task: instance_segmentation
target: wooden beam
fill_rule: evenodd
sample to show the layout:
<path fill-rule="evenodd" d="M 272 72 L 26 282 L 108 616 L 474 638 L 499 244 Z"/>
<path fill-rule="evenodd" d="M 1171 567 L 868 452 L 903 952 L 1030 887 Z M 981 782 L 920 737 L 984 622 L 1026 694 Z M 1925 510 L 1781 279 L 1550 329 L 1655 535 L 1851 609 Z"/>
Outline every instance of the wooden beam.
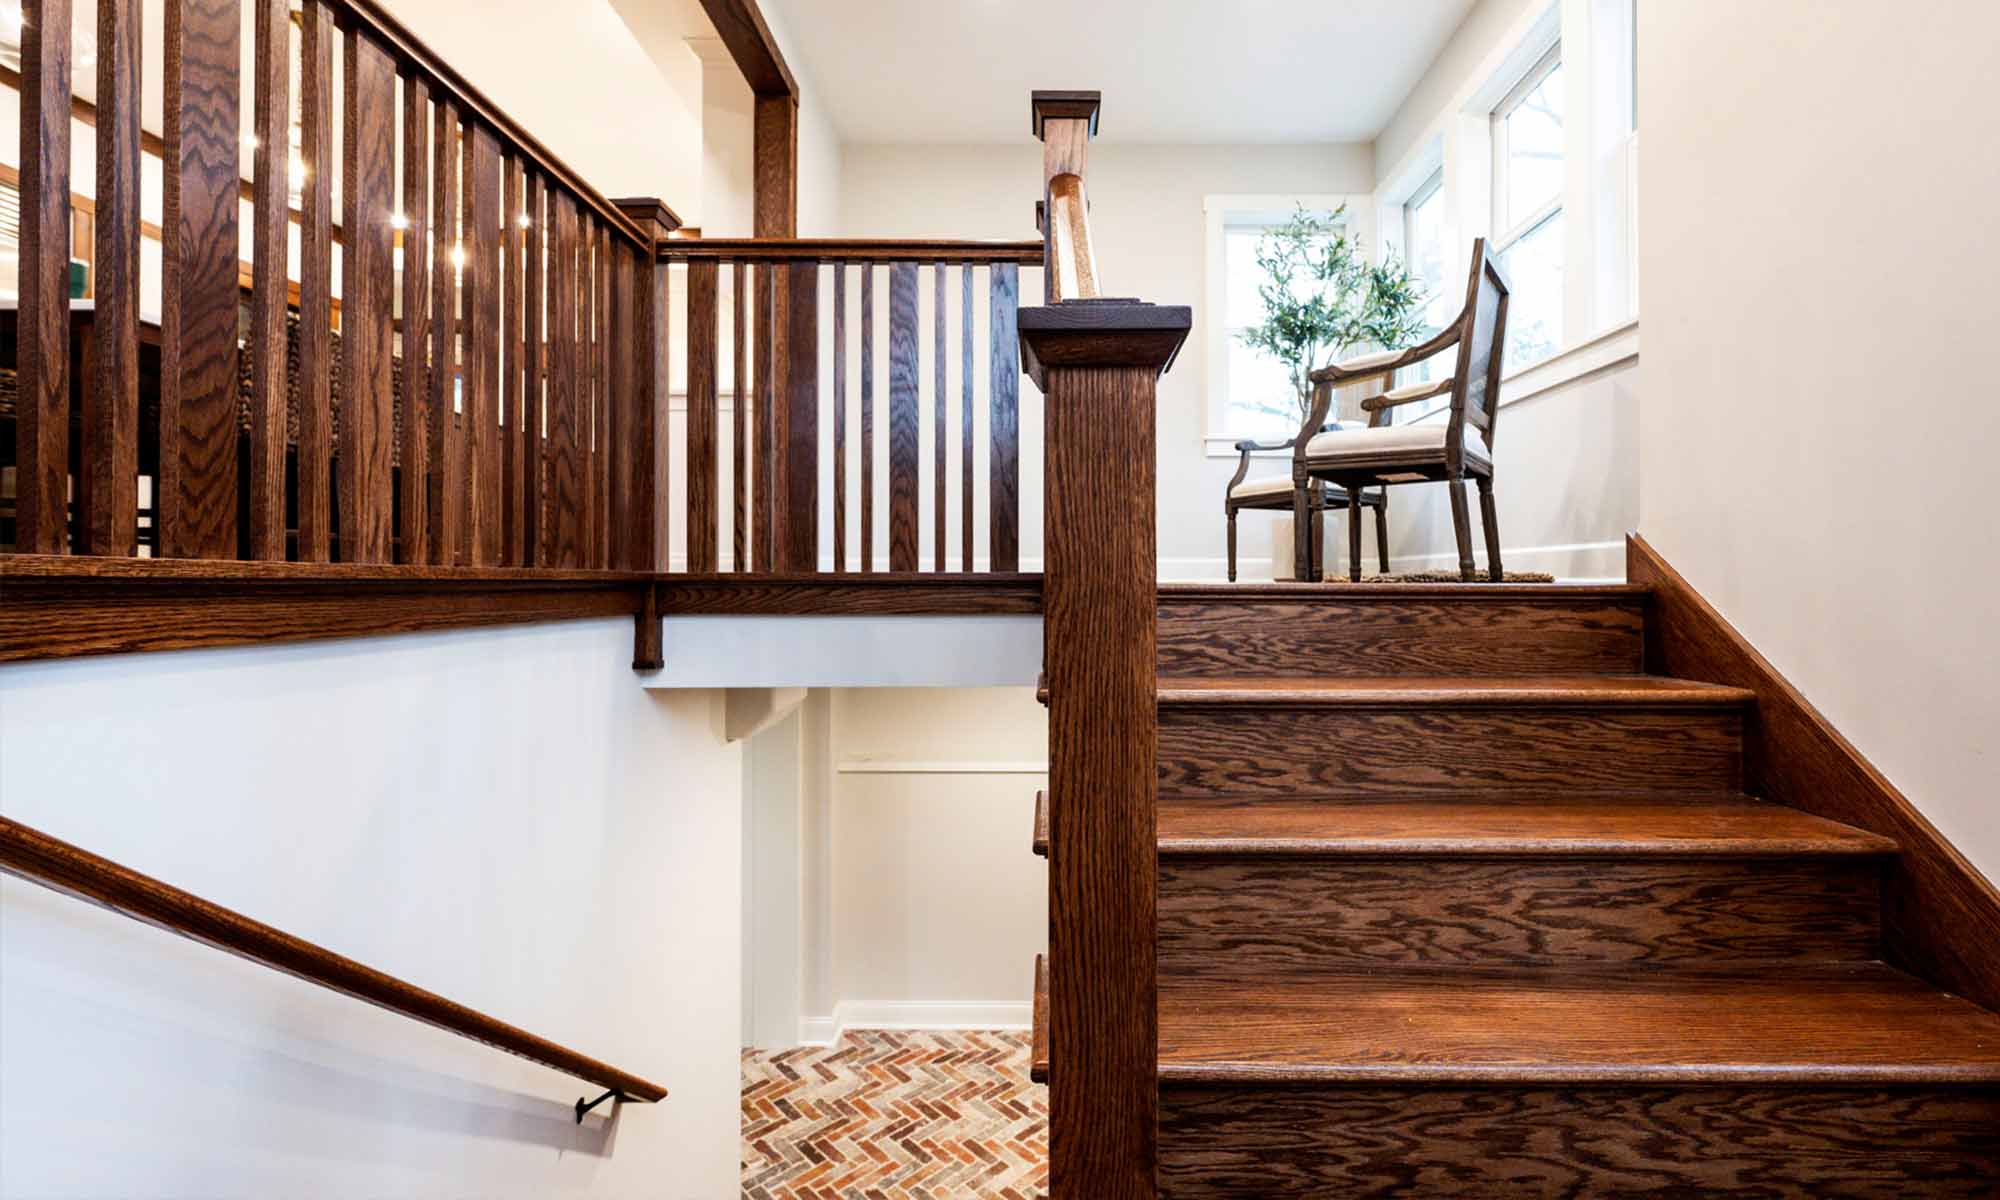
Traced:
<path fill-rule="evenodd" d="M 798 98 L 794 95 L 758 95 L 755 101 L 753 148 L 753 232 L 757 238 L 792 238 L 797 236 L 797 158 Z"/>
<path fill-rule="evenodd" d="M 702 0 L 703 8 L 754 94 L 759 96 L 778 95 L 797 97 L 799 89 L 755 0 Z"/>

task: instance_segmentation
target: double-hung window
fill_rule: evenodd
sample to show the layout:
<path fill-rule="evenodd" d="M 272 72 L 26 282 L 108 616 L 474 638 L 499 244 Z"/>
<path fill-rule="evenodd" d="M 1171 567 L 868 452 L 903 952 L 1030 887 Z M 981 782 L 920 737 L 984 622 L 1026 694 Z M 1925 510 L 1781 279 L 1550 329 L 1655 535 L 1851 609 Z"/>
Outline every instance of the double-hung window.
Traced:
<path fill-rule="evenodd" d="M 1316 217 L 1330 217 L 1332 210 L 1301 203 L 1266 209 L 1231 208 L 1221 212 L 1220 244 L 1223 320 L 1221 354 L 1224 368 L 1218 381 L 1223 392 L 1220 432 L 1228 436 L 1282 439 L 1296 433 L 1300 424 L 1299 403 L 1285 364 L 1243 343 L 1242 332 L 1264 321 L 1266 311 L 1259 291 L 1266 279 L 1258 260 L 1258 246 L 1268 231 L 1293 219 L 1301 205 Z"/>
<path fill-rule="evenodd" d="M 1442 167 L 1421 184 L 1404 206 L 1404 263 L 1425 296 L 1424 325 L 1420 340 L 1434 335 L 1455 315 L 1454 296 L 1446 281 L 1447 250 L 1443 174 Z M 1408 367 L 1398 383 L 1429 382 L 1452 370 L 1453 357 L 1449 351 Z M 1398 424 L 1415 418 L 1416 413 L 1398 414 Z"/>
<path fill-rule="evenodd" d="M 1560 44 L 1541 58 L 1494 111 L 1492 118 L 1494 233 L 1491 247 L 1513 287 L 1508 312 L 1506 366 L 1510 372 L 1550 357 L 1561 347 L 1563 336 L 1565 238 L 1563 204 L 1565 173 L 1564 86 Z"/>

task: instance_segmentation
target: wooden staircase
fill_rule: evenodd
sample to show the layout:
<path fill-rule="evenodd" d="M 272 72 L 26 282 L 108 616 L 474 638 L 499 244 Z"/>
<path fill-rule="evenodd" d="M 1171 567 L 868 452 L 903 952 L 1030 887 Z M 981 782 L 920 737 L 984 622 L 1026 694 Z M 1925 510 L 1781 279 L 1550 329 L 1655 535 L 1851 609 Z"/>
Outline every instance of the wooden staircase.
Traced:
<path fill-rule="evenodd" d="M 1647 590 L 1638 586 L 1164 586 L 1158 609 L 1158 1180 L 1162 1197 L 2000 1196 L 2000 1017 L 1882 963 L 1881 879 L 1896 842 L 1745 794 L 1745 728 L 1756 715 L 1751 691 L 1645 674 Z M 1037 1072 L 1063 1071 L 1060 1045 L 1051 1064 L 1041 1032 Z M 1037 850 L 1047 848 L 1047 805 L 1037 814 Z"/>

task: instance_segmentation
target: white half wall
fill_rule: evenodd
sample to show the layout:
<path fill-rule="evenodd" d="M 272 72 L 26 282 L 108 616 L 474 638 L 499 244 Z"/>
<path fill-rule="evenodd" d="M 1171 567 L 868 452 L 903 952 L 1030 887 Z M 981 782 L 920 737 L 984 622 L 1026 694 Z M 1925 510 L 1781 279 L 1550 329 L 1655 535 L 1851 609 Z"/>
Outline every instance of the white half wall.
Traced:
<path fill-rule="evenodd" d="M 11 877 L 0 879 L 0 1193 L 10 1197 L 652 1196 L 701 1200 L 737 1191 L 740 748 L 722 744 L 718 694 L 646 692 L 631 675 L 629 619 L 291 646 L 184 652 L 11 666 L 0 672 L 0 804 L 7 816 L 668 1087 L 669 1099 L 575 1122 L 571 1104 L 594 1086 Z"/>
<path fill-rule="evenodd" d="M 676 616 L 665 619 L 663 628 L 664 668 L 642 676 L 645 687 L 662 689 L 778 687 L 983 687 L 1036 684 L 1042 664 L 1042 621 L 1038 615 L 935 616 Z"/>
<path fill-rule="evenodd" d="M 2000 643 L 1991 601 L 2000 545 L 1991 492 L 2000 426 L 1987 352 L 2000 321 L 2000 243 L 1991 230 L 2000 190 L 2000 113 L 1991 85 L 2000 74 L 2000 6 L 1969 0 L 1908 5 L 1762 0 L 1755 4 L 1648 0 L 1639 6 L 1640 122 L 1648 162 L 1641 178 L 1641 292 L 1649 323 L 1639 531 L 1989 878 L 2000 878 L 2000 816 L 1993 785 L 2000 696 L 1992 684 Z"/>

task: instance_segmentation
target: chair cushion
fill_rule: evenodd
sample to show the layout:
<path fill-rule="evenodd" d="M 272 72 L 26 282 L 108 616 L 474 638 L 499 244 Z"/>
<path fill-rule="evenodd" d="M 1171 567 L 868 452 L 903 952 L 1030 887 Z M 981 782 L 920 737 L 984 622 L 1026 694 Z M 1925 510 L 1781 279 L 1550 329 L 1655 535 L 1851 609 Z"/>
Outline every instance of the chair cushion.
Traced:
<path fill-rule="evenodd" d="M 1314 466 L 1338 465 L 1345 460 L 1365 460 L 1379 466 L 1382 459 L 1406 454 L 1414 462 L 1436 461 L 1443 458 L 1447 428 L 1445 422 L 1427 422 L 1408 425 L 1352 429 L 1329 430 L 1314 437 L 1306 447 L 1307 460 Z M 1468 429 L 1464 444 L 1466 457 L 1482 462 L 1489 461 L 1483 440 L 1477 431 Z"/>
<path fill-rule="evenodd" d="M 1248 479 L 1236 485 L 1230 492 L 1231 497 L 1240 498 L 1265 496 L 1290 493 L 1294 487 L 1290 476 L 1274 476 L 1260 479 Z"/>

